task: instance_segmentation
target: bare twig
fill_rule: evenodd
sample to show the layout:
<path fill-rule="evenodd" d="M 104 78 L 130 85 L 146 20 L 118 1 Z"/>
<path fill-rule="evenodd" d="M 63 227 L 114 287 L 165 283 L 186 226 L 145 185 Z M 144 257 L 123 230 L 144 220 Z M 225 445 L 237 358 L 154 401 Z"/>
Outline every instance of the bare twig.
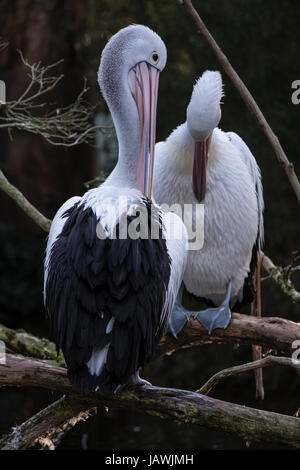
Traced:
<path fill-rule="evenodd" d="M 288 159 L 277 137 L 272 130 L 264 116 L 253 97 L 239 76 L 236 72 L 223 52 L 214 39 L 196 10 L 194 8 L 191 0 L 183 0 L 183 4 L 185 5 L 187 11 L 191 16 L 198 29 L 208 42 L 214 53 L 221 64 L 225 72 L 230 78 L 240 94 L 245 103 L 252 113 L 257 119 L 265 134 L 274 149 L 277 159 L 285 171 L 290 183 L 293 188 L 299 202 L 300 204 L 300 183 L 294 170 L 294 165 Z"/>
<path fill-rule="evenodd" d="M 8 356 L 6 365 L 0 365 L 0 386 L 26 386 L 41 387 L 54 390 L 58 390 L 64 393 L 71 394 L 70 398 L 76 400 L 75 409 L 69 411 L 69 418 L 77 414 L 79 409 L 87 410 L 93 407 L 104 406 L 112 406 L 124 408 L 130 408 L 163 418 L 171 419 L 177 422 L 191 423 L 236 434 L 241 437 L 248 440 L 276 442 L 300 448 L 300 422 L 297 418 L 251 408 L 226 402 L 185 390 L 148 386 L 142 386 L 128 387 L 120 393 L 105 397 L 98 393 L 82 396 L 74 393 L 67 378 L 65 369 L 44 364 L 20 357 Z"/>
<path fill-rule="evenodd" d="M 103 126 L 95 125 L 94 120 L 95 110 L 98 105 L 94 106 L 85 100 L 85 95 L 88 90 L 85 79 L 83 88 L 77 97 L 75 101 L 68 106 L 60 108 L 56 107 L 43 116 L 36 115 L 35 110 L 46 107 L 47 102 L 41 102 L 40 98 L 54 89 L 63 78 L 63 74 L 56 76 L 49 75 L 50 71 L 64 61 L 61 60 L 53 64 L 46 66 L 42 66 L 40 62 L 31 64 L 24 58 L 21 51 L 19 53 L 23 64 L 28 68 L 30 81 L 29 84 L 19 98 L 13 101 L 9 101 L 1 105 L 0 122 L 0 128 L 7 128 L 11 136 L 13 128 L 24 131 L 43 136 L 51 145 L 70 147 L 84 143 L 94 145 L 96 130 L 102 130 Z"/>
<path fill-rule="evenodd" d="M 1 170 L 0 171 L 0 189 L 5 192 L 8 196 L 12 198 L 21 209 L 41 228 L 45 231 L 49 233 L 51 223 L 52 222 L 43 215 L 30 203 L 18 189 L 9 182 Z"/>
<path fill-rule="evenodd" d="M 274 356 L 270 355 L 262 359 L 230 368 L 225 369 L 220 371 L 214 375 L 199 389 L 195 392 L 201 394 L 208 395 L 212 388 L 216 386 L 220 382 L 224 379 L 230 377 L 252 370 L 256 370 L 262 368 L 275 365 L 286 366 L 294 368 L 298 371 L 300 371 L 300 361 L 297 361 L 290 358 Z"/>
<path fill-rule="evenodd" d="M 289 277 L 292 272 L 299 269 L 299 266 L 295 267 L 288 266 L 287 268 L 283 268 L 279 266 L 274 265 L 271 259 L 265 256 L 263 261 L 263 265 L 264 269 L 268 272 L 269 276 L 279 285 L 283 292 L 291 298 L 295 302 L 300 303 L 300 292 L 297 291 Z"/>

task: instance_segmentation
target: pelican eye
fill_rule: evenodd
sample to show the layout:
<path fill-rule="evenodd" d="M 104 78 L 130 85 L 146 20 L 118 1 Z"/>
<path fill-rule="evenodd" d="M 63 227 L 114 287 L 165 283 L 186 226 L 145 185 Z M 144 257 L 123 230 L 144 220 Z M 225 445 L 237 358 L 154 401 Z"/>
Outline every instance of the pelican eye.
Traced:
<path fill-rule="evenodd" d="M 150 60 L 152 64 L 157 64 L 159 60 L 159 56 L 157 52 L 155 52 L 155 51 L 151 53 Z"/>

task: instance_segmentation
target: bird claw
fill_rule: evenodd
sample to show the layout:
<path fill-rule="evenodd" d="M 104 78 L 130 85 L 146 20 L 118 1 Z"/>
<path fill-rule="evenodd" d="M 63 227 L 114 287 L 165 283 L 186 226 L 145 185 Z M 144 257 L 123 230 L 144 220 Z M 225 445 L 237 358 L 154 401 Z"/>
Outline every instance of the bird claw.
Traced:
<path fill-rule="evenodd" d="M 120 384 L 115 388 L 114 393 L 115 394 L 116 394 L 123 391 L 124 388 L 126 388 L 126 386 L 139 385 L 137 386 L 153 385 L 148 381 L 146 380 L 141 378 L 139 375 L 139 371 L 135 371 L 137 372 L 131 375 L 133 376 L 131 376 L 126 384 Z"/>
<path fill-rule="evenodd" d="M 152 384 L 148 381 L 144 379 L 142 379 L 139 375 L 139 371 L 135 371 L 137 372 L 131 376 L 129 380 L 128 385 L 135 385 L 142 386 L 149 385 L 151 386 Z"/>

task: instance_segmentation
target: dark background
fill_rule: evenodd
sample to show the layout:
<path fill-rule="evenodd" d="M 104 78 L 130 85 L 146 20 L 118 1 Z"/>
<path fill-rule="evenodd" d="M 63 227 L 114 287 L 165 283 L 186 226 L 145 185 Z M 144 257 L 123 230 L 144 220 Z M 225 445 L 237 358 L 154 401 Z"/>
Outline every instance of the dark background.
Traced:
<path fill-rule="evenodd" d="M 65 62 L 56 69 L 65 74 L 65 78 L 49 98 L 60 106 L 69 104 L 82 89 L 83 77 L 87 77 L 90 88 L 88 99 L 94 103 L 100 100 L 100 109 L 105 110 L 96 80 L 100 54 L 108 38 L 122 27 L 132 23 L 142 23 L 154 29 L 165 41 L 168 51 L 167 65 L 160 78 L 157 131 L 158 140 L 165 139 L 176 126 L 185 120 L 185 112 L 194 82 L 205 69 L 221 70 L 216 58 L 184 9 L 176 0 L 114 0 L 44 0 L 0 0 L 0 37 L 10 44 L 0 55 L 0 78 L 7 83 L 7 101 L 17 98 L 25 88 L 28 79 L 16 49 L 20 48 L 28 61 L 49 64 L 63 58 Z M 297 171 L 300 175 L 299 147 L 300 107 L 291 103 L 291 83 L 300 77 L 299 55 L 300 35 L 300 3 L 296 0 L 218 0 L 202 1 L 195 0 L 194 4 L 213 35 L 255 98 Z M 42 302 L 43 259 L 46 243 L 46 235 L 28 219 L 6 195 L 0 193 L 0 322 L 12 328 L 22 328 L 41 336 L 48 337 L 48 326 Z M 12 143 L 3 130 L 0 134 L 0 165 L 6 175 L 42 213 L 51 219 L 65 199 L 85 192 L 84 182 L 96 176 L 96 151 L 84 145 L 69 149 L 51 146 L 41 138 L 15 131 Z M 246 142 L 254 154 L 262 171 L 265 203 L 265 251 L 276 264 L 288 264 L 292 258 L 292 252 L 299 249 L 299 205 L 288 181 L 263 133 L 227 77 L 223 74 L 225 90 L 220 128 L 237 132 Z M 202 449 L 246 449 L 245 441 L 237 437 L 191 425 L 179 425 L 127 410 L 99 410 L 98 415 L 75 427 L 60 446 L 61 449 L 150 449 L 161 448 Z M 143 375 L 155 384 L 194 390 L 220 369 L 251 360 L 250 348 L 221 345 L 210 345 L 175 353 L 147 366 Z M 263 403 L 256 401 L 252 373 L 226 380 L 212 392 L 212 396 L 237 403 L 292 415 L 300 406 L 299 391 L 300 377 L 293 371 L 275 367 L 264 370 L 265 391 L 266 397 Z M 60 396 L 52 391 L 10 388 L 0 391 L 0 433 L 7 432 L 11 426 L 19 424 Z M 299 322 L 299 310 L 269 279 L 263 282 L 263 315 L 280 316 Z M 252 443 L 251 448 L 281 448 L 274 445 Z M 299 287 L 299 278 L 294 281 Z"/>

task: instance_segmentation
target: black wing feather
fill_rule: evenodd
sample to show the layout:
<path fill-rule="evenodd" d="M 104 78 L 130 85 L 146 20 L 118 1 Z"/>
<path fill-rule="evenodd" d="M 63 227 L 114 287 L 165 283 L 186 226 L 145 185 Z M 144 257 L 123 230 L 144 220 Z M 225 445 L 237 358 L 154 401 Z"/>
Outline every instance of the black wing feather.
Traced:
<path fill-rule="evenodd" d="M 95 390 L 98 386 L 103 393 L 110 393 L 120 384 L 125 384 L 131 376 L 152 357 L 165 325 L 159 325 L 170 275 L 170 260 L 161 228 L 161 220 L 157 217 L 157 222 L 160 226 L 160 237 L 155 240 L 140 238 L 136 240 L 128 239 L 99 239 L 96 235 L 97 218 L 92 209 L 77 203 L 64 214 L 66 221 L 50 252 L 46 285 L 46 308 L 50 317 L 52 334 L 58 348 L 63 350 L 68 368 L 68 375 L 75 388 L 84 393 Z M 86 364 L 91 357 L 93 350 L 103 348 L 110 343 L 105 366 L 99 376 L 91 375 Z M 149 229 L 151 226 L 151 203 L 144 201 L 148 211 Z M 111 332 L 106 332 L 108 324 L 113 317 L 115 321 Z M 127 216 L 128 225 L 136 216 Z"/>

